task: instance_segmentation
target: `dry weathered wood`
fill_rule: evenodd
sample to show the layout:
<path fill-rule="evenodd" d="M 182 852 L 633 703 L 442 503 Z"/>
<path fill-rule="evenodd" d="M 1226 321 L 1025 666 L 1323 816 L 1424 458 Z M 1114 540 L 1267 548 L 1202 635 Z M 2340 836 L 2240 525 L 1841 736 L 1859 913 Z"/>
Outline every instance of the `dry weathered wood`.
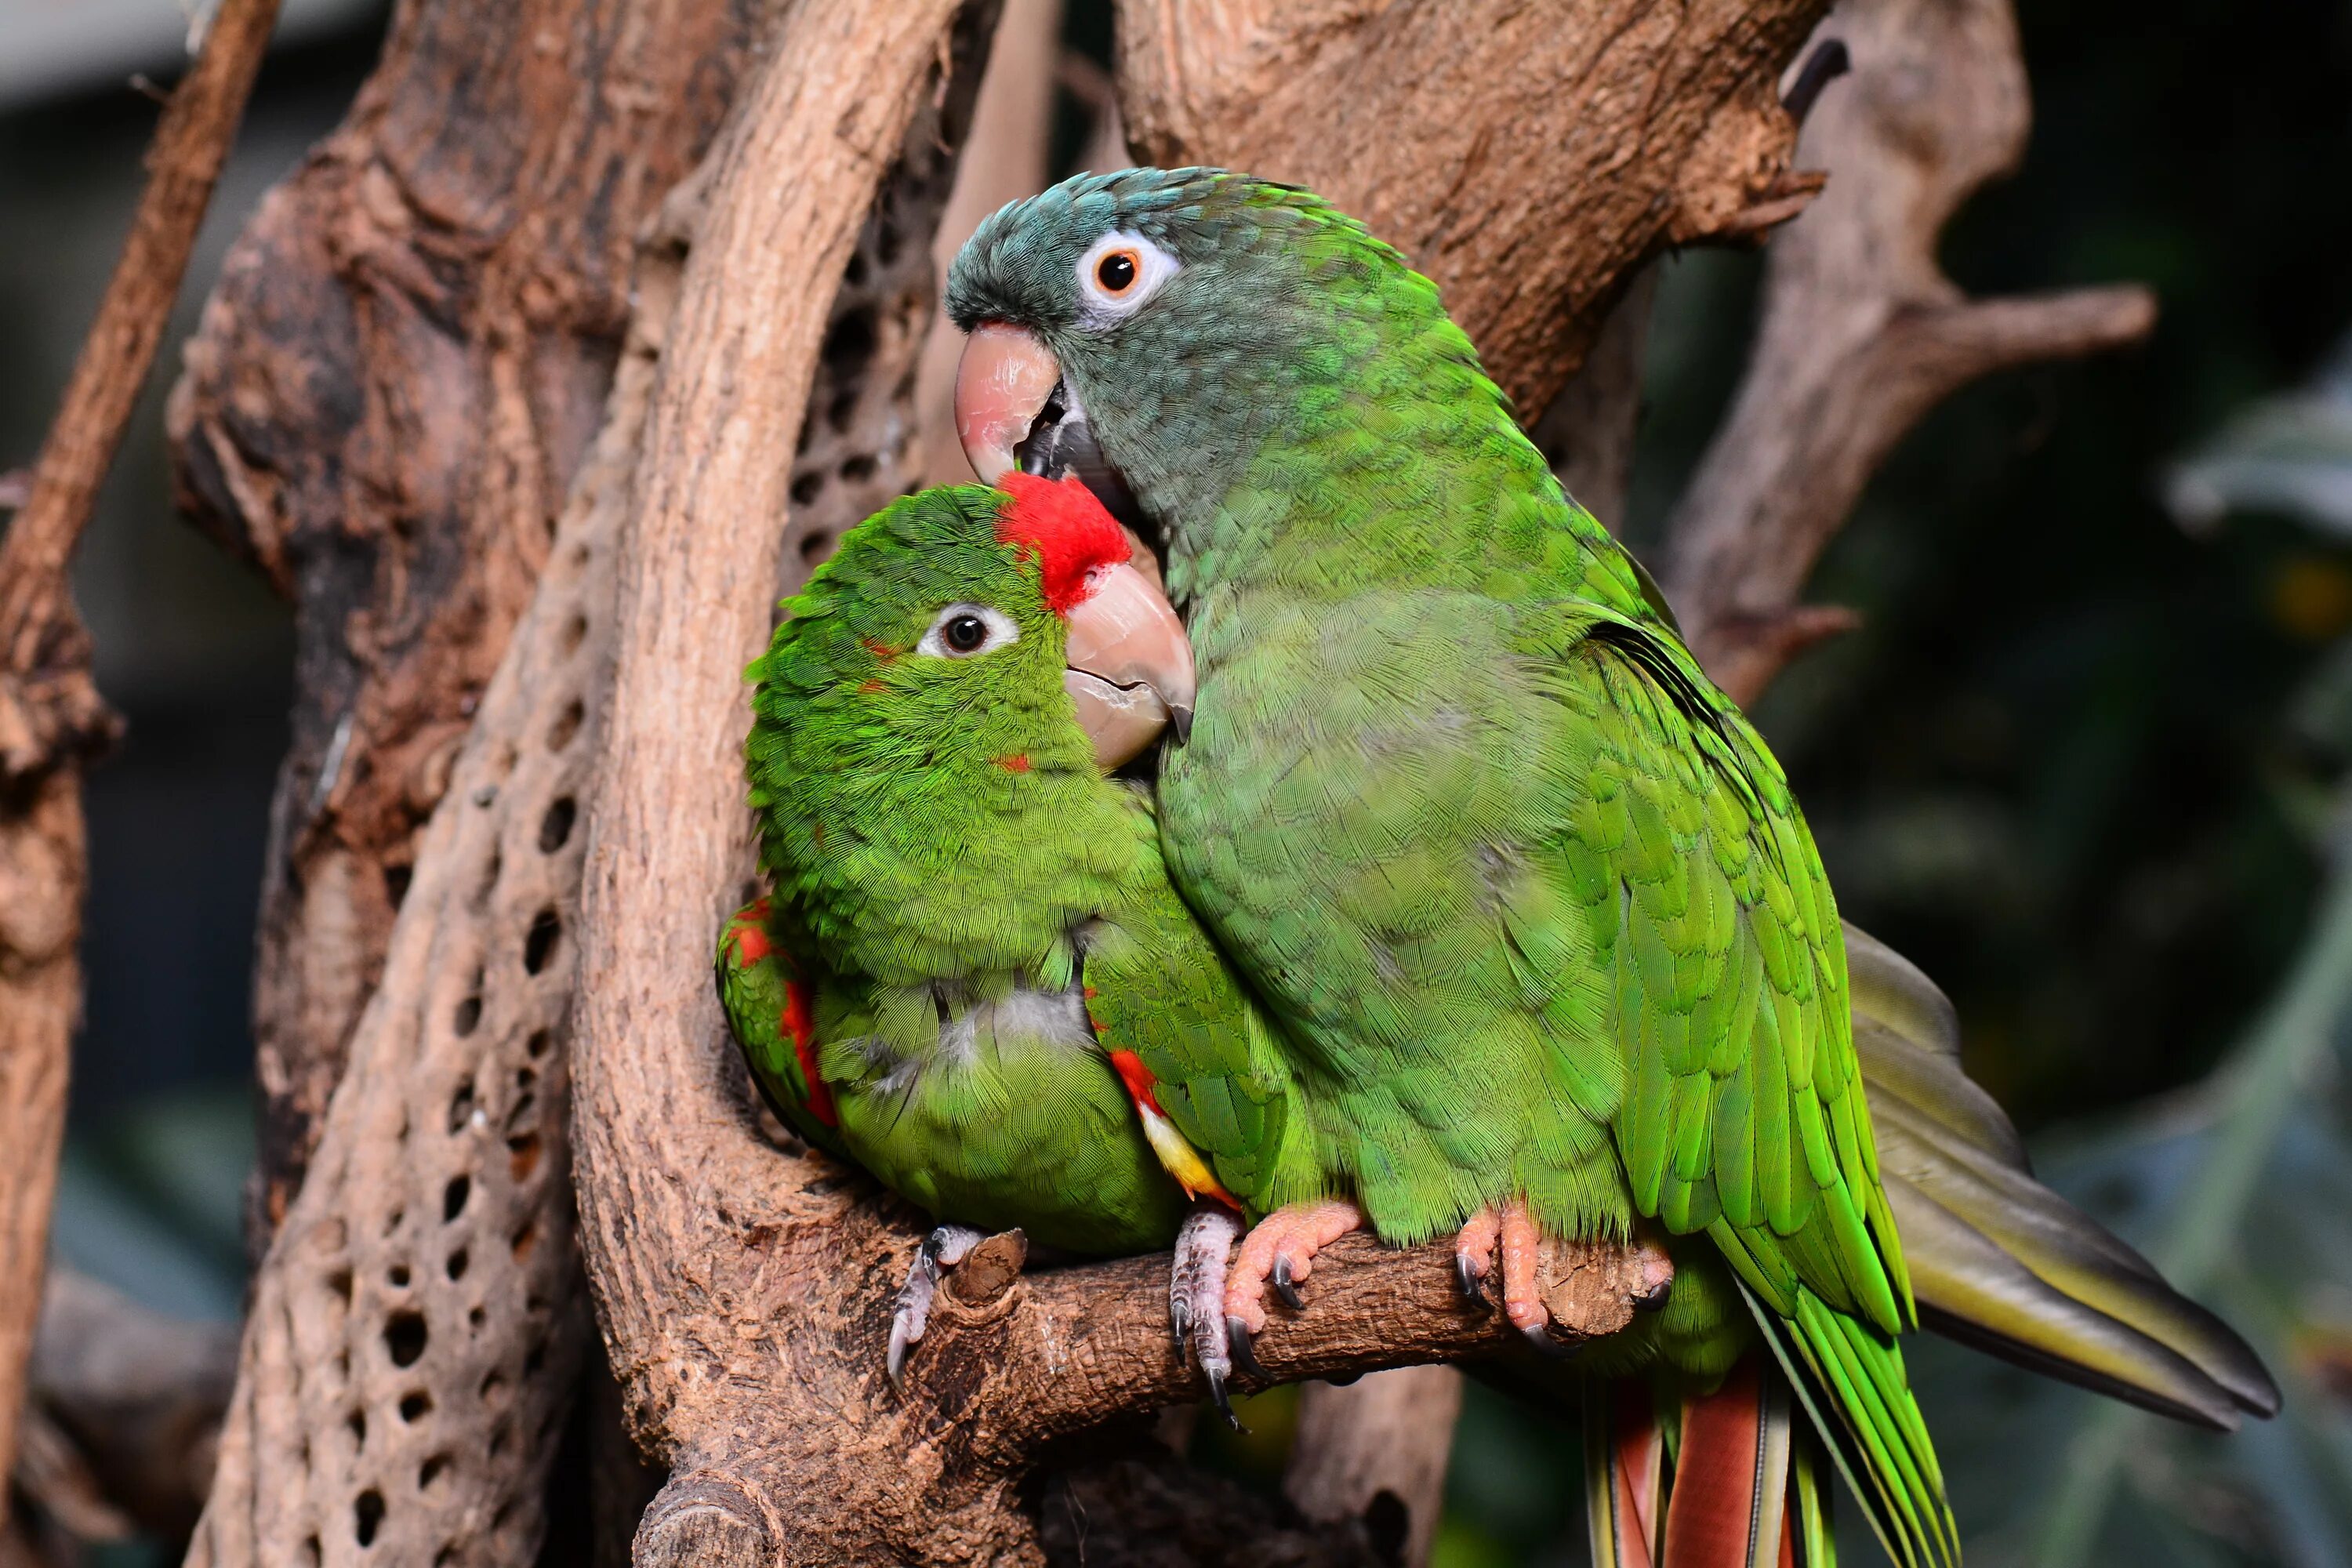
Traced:
<path fill-rule="evenodd" d="M 0 1477 L 8 1473 L 37 1310 L 64 1107 L 70 1036 L 80 1007 L 76 955 L 86 866 L 80 763 L 112 736 L 114 723 L 90 680 L 88 637 L 68 598 L 67 571 L 148 371 L 274 24 L 278 0 L 226 0 L 203 53 L 170 98 L 149 156 L 149 174 L 129 235 L 13 521 L 0 536 Z M 0 1489 L 0 1530 L 5 1530 L 7 1500 Z"/>
<path fill-rule="evenodd" d="M 1853 75 L 1829 89 L 1806 121 L 1799 156 L 1831 174 L 1827 193 L 1770 241 L 1759 338 L 1731 413 L 1672 517 L 1664 581 L 1696 652 L 1726 689 L 1746 701 L 1801 647 L 1852 623 L 1844 612 L 1796 602 L 1811 566 L 1888 452 L 1927 410 L 1965 383 L 2010 365 L 2091 353 L 2137 340 L 2153 325 L 2154 299 L 2138 286 L 2087 289 L 2047 296 L 1972 301 L 1939 271 L 1936 253 L 1941 228 L 1967 197 L 2021 159 L 2031 121 L 2027 82 L 2009 0 L 1843 0 L 1821 31 L 1847 44 Z"/>
<path fill-rule="evenodd" d="M 583 777 L 601 727 L 613 618 L 613 552 L 698 192 L 691 184 L 676 193 L 632 289 L 637 308 L 598 443 L 582 467 L 530 608 L 509 646 L 417 857 L 415 879 L 395 922 L 383 985 L 358 1028 L 309 1174 L 258 1276 L 223 1464 L 194 1561 L 227 1563 L 288 1560 L 318 1542 L 322 1559 L 514 1563 L 537 1552 L 544 1522 L 540 1505 L 587 1321 L 572 1239 L 565 1048 L 572 995 Z M 804 522 L 789 569 L 802 573 L 836 532 L 903 487 L 908 463 L 910 376 L 930 300 L 929 259 L 918 240 L 948 186 L 941 105 L 926 105 L 895 178 L 869 217 L 827 326 L 807 426 L 782 476 Z"/>
<path fill-rule="evenodd" d="M 1436 280 L 1497 382 L 1529 413 L 1543 410 L 1581 359 L 1628 270 L 1664 246 L 1746 234 L 1792 211 L 1809 186 L 1788 174 L 1795 128 L 1777 101 L 1775 80 L 1824 8 L 1823 0 L 1698 0 L 1671 7 L 1633 0 L 1570 6 L 1474 0 L 1398 5 L 1373 0 L 1123 0 L 1118 11 L 1121 105 L 1140 162 L 1217 163 L 1310 186 L 1364 220 Z"/>
<path fill-rule="evenodd" d="M 228 258 L 169 406 L 184 502 L 206 529 L 254 562 L 297 606 L 294 742 L 278 776 L 258 939 L 254 1015 L 265 1109 L 251 1237 L 257 1259 L 299 1184 L 352 1034 L 382 969 L 394 912 L 413 876 L 417 838 L 446 787 L 458 745 L 547 556 L 568 483 L 598 426 L 625 323 L 633 241 L 666 191 L 697 163 L 730 100 L 763 0 L 524 0 L 492 5 L 404 0 L 394 15 L 381 60 L 342 125 L 267 200 Z"/>

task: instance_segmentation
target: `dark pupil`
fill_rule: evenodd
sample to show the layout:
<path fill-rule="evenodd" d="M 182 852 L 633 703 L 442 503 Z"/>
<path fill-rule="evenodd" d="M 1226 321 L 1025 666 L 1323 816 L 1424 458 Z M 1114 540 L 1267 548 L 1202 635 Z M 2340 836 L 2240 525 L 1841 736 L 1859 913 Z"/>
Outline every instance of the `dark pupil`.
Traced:
<path fill-rule="evenodd" d="M 1135 264 L 1131 257 L 1124 253 L 1115 253 L 1106 257 L 1099 262 L 1097 269 L 1098 281 L 1108 290 L 1114 292 L 1123 291 L 1133 282 L 1136 273 Z"/>
<path fill-rule="evenodd" d="M 945 638 L 950 647 L 959 652 L 970 652 L 979 647 L 985 638 L 987 629 L 984 623 L 978 616 L 961 615 L 950 619 L 945 629 Z"/>

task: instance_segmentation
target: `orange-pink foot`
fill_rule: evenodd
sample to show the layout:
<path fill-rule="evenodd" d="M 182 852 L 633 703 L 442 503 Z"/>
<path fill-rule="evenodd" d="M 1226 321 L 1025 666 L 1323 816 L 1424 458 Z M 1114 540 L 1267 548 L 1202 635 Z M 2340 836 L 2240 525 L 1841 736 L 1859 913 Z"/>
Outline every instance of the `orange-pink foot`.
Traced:
<path fill-rule="evenodd" d="M 1364 1225 L 1364 1216 L 1352 1202 L 1335 1200 L 1286 1206 L 1270 1215 L 1249 1232 L 1229 1270 L 1223 1300 L 1229 1332 L 1253 1334 L 1264 1330 L 1267 1320 L 1262 1295 L 1268 1285 L 1295 1310 L 1306 1305 L 1297 1287 L 1311 1274 L 1314 1257 L 1320 1248 Z"/>
<path fill-rule="evenodd" d="M 1542 1237 L 1523 1199 L 1514 1199 L 1498 1207 L 1488 1207 L 1473 1215 L 1457 1236 L 1455 1258 L 1457 1274 L 1464 1297 L 1483 1303 L 1486 1300 L 1485 1284 L 1498 1251 L 1501 1262 L 1503 1307 L 1513 1326 L 1539 1349 L 1559 1354 L 1565 1349 L 1547 1332 L 1551 1317 L 1540 1296 L 1536 1271 Z M 1653 1311 L 1664 1306 L 1673 1280 L 1673 1264 L 1663 1249 L 1646 1241 L 1639 1245 L 1644 1288 L 1636 1306 Z"/>

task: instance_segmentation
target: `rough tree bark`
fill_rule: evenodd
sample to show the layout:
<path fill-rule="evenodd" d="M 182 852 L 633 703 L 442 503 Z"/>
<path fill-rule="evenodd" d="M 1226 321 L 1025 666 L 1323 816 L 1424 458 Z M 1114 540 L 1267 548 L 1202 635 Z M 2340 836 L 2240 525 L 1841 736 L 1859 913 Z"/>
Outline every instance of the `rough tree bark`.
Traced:
<path fill-rule="evenodd" d="M 70 599 L 66 574 L 152 363 L 200 226 L 274 26 L 278 0 L 226 0 L 198 60 L 172 94 L 149 157 L 149 176 L 125 244 L 28 483 L 24 503 L 0 541 L 0 1478 L 11 1471 L 28 1355 L 37 1321 L 72 1032 L 79 1016 L 80 978 L 76 956 L 86 866 L 81 766 L 111 739 L 117 725 L 90 682 L 89 638 Z M 0 1486 L 0 1533 L 6 1530 L 7 1495 Z"/>
<path fill-rule="evenodd" d="M 1795 212 L 1816 184 L 1790 172 L 1796 128 L 1777 101 L 1777 78 L 1826 6 L 1826 0 L 1699 0 L 1672 7 L 1629 0 L 1569 7 L 1473 0 L 1391 6 L 1374 0 L 1129 0 L 1119 7 L 1119 89 L 1130 142 L 1141 163 L 1216 163 L 1310 186 L 1364 220 L 1437 282 L 1496 379 L 1524 410 L 1542 411 L 1577 367 L 1633 268 L 1664 247 L 1752 233 Z"/>
<path fill-rule="evenodd" d="M 581 869 L 580 797 L 602 722 L 612 612 L 613 550 L 696 196 L 691 182 L 676 193 L 633 282 L 636 313 L 596 446 L 581 468 L 533 598 L 487 692 L 425 838 L 395 925 L 383 988 L 358 1026 L 310 1170 L 256 1282 L 236 1396 L 194 1562 L 350 1561 L 386 1552 L 402 1561 L 510 1563 L 530 1559 L 543 1536 L 542 1489 L 572 1389 L 586 1315 L 572 1235 L 564 1047 L 577 976 L 572 926 Z M 904 488 L 911 436 L 910 382 L 932 291 L 921 236 L 946 189 L 954 105 L 937 102 L 917 120 L 898 177 L 866 225 L 827 329 L 806 427 L 776 474 L 805 521 L 790 569 L 804 572 L 840 530 Z"/>
<path fill-rule="evenodd" d="M 597 428 L 625 325 L 634 237 L 661 198 L 698 162 L 730 101 L 753 32 L 773 0 L 524 0 L 495 5 L 404 0 L 394 15 L 381 60 L 342 125 L 267 200 L 230 256 L 168 410 L 184 507 L 296 603 L 298 640 L 291 748 L 279 773 L 258 936 L 254 1016 L 265 1114 L 250 1239 L 258 1258 L 299 1184 L 354 1026 L 381 974 L 394 915 L 414 875 L 416 838 L 446 789 L 459 742 L 544 563 L 567 484 Z"/>
<path fill-rule="evenodd" d="M 1822 31 L 1845 41 L 1854 69 L 1806 121 L 1800 156 L 1832 175 L 1826 194 L 1771 242 L 1759 339 L 1731 412 L 1671 519 L 1662 579 L 1696 654 L 1734 697 L 1749 701 L 1797 650 L 1853 623 L 1845 611 L 1796 603 L 1819 552 L 1846 520 L 1870 475 L 1924 414 L 1960 386 L 2004 367 L 2109 350 L 2144 336 L 2155 321 L 2152 293 L 2132 285 L 2012 299 L 1971 301 L 1939 271 L 1936 252 L 1942 228 L 1966 199 L 2021 161 L 2032 120 L 2028 85 L 2010 0 L 1845 0 Z"/>

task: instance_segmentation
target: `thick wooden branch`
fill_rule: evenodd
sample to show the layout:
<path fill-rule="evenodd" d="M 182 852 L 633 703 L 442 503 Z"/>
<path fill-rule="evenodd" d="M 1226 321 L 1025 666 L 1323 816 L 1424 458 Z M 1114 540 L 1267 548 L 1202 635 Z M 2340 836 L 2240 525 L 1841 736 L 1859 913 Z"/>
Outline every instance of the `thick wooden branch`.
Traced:
<path fill-rule="evenodd" d="M 249 1237 L 257 1261 L 300 1183 L 354 1029 L 382 974 L 393 922 L 469 723 L 546 562 L 568 487 L 599 426 L 627 320 L 635 241 L 665 194 L 698 163 L 732 99 L 754 34 L 778 0 L 402 0 L 379 61 L 344 122 L 263 204 L 227 258 L 168 407 L 183 502 L 201 526 L 257 564 L 296 605 L 293 741 L 278 776 L 258 931 L 254 1011 L 263 1132 Z"/>
<path fill-rule="evenodd" d="M 423 844 L 393 934 L 383 984 L 356 1031 L 310 1169 L 257 1276 L 221 1467 L 192 1561 L 221 1563 L 288 1561 L 319 1542 L 324 1563 L 371 1560 L 501 1563 L 530 1559 L 542 1541 L 546 1484 L 588 1321 L 572 1233 L 566 1046 L 572 1004 L 585 774 L 602 727 L 613 620 L 614 541 L 628 504 L 646 413 L 700 194 L 691 182 L 668 202 L 630 288 L 637 308 L 598 441 L 582 466 L 533 596 L 488 690 Z M 895 178 L 860 231 L 852 275 L 832 306 L 808 424 L 783 471 L 803 522 L 790 570 L 905 484 L 910 449 L 909 382 L 929 305 L 929 263 L 915 237 L 948 186 L 942 132 L 954 105 L 926 103 Z"/>
<path fill-rule="evenodd" d="M 1310 186 L 1362 218 L 1437 282 L 1496 379 L 1530 416 L 1545 408 L 1581 360 L 1631 269 L 1666 246 L 1741 237 L 1788 216 L 1805 193 L 1789 175 L 1796 127 L 1777 100 L 1776 80 L 1825 7 L 1822 0 L 1697 0 L 1673 7 L 1630 0 L 1570 6 L 1468 0 L 1396 5 L 1368 0 L 1123 0 L 1118 11 L 1120 105 L 1139 162 L 1217 163 Z"/>
<path fill-rule="evenodd" d="M 114 724 L 90 681 L 89 640 L 68 595 L 67 571 L 147 374 L 276 18 L 278 0 L 225 0 L 202 54 L 171 97 L 149 157 L 149 176 L 122 251 L 28 484 L 23 505 L 0 538 L 0 1476 L 9 1471 L 39 1298 L 62 1123 L 70 1035 L 79 1013 L 79 977 L 75 956 L 86 868 L 79 763 L 113 735 Z M 0 1490 L 0 1530 L 5 1530 L 7 1501 Z"/>
<path fill-rule="evenodd" d="M 1847 44 L 1853 74 L 1828 89 L 1807 121 L 1798 154 L 1830 172 L 1827 193 L 1770 241 L 1759 339 L 1732 411 L 1672 518 L 1664 582 L 1696 653 L 1736 699 L 1749 700 L 1790 656 L 1851 621 L 1841 612 L 1800 606 L 1797 598 L 1818 554 L 1850 514 L 1871 474 L 1923 415 L 1962 384 L 2008 366 L 2101 352 L 2141 338 L 2154 323 L 2153 296 L 2137 286 L 2088 289 L 2046 297 L 1971 301 L 1940 273 L 1935 255 L 1943 226 L 1976 189 L 2014 168 L 2023 154 L 2031 111 L 2010 0 L 1843 0 L 1822 29 Z"/>

